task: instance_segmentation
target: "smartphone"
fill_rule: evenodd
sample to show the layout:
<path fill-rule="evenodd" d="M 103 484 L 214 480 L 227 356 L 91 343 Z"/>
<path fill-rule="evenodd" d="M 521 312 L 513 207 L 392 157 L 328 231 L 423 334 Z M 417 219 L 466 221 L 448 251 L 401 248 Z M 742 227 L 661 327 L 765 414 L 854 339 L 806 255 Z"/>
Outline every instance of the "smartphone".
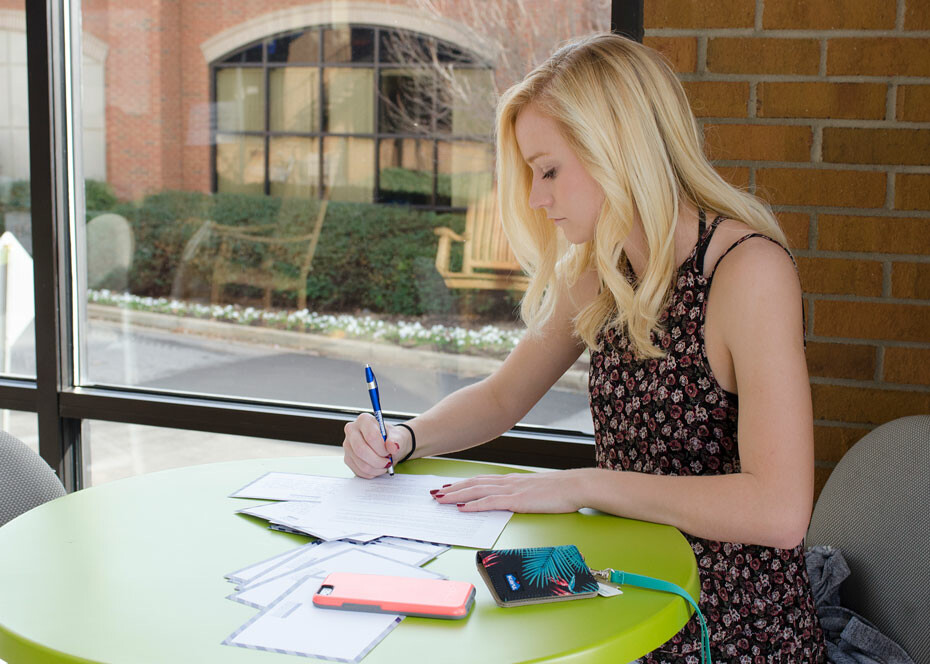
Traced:
<path fill-rule="evenodd" d="M 466 616 L 474 603 L 475 595 L 475 586 L 468 582 L 355 573 L 339 572 L 327 576 L 313 597 L 313 604 L 325 608 L 399 614 L 411 616 L 450 619 L 460 619 Z"/>

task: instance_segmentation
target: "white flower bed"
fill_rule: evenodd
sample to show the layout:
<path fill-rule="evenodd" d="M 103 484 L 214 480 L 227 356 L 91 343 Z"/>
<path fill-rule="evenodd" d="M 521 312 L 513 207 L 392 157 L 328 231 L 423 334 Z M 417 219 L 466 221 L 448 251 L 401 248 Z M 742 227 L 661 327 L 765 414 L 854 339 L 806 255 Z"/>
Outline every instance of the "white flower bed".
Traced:
<path fill-rule="evenodd" d="M 304 309 L 299 311 L 274 310 L 268 311 L 251 307 L 243 308 L 232 305 L 207 305 L 164 298 L 142 297 L 126 293 L 114 293 L 107 290 L 88 290 L 88 302 L 128 309 L 215 320 L 237 324 L 266 326 L 295 331 L 331 335 L 340 333 L 352 338 L 378 340 L 405 346 L 434 346 L 449 352 L 491 354 L 508 353 L 523 336 L 523 330 L 510 330 L 487 325 L 478 330 L 440 325 L 425 327 L 419 322 L 401 321 L 394 323 L 367 316 L 321 314 Z"/>

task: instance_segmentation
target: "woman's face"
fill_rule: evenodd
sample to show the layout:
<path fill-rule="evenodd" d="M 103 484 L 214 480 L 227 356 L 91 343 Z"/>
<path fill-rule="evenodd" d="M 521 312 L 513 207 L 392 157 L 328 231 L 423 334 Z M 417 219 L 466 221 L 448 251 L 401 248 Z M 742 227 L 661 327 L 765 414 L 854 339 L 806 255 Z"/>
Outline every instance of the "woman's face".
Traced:
<path fill-rule="evenodd" d="M 604 200 L 604 193 L 600 186 L 587 172 L 561 133 L 558 125 L 554 120 L 538 111 L 534 104 L 529 104 L 518 115 L 515 122 L 515 134 L 521 154 L 532 171 L 532 186 L 529 198 L 529 206 L 534 209 L 543 209 L 552 223 L 561 228 L 569 242 L 578 244 L 593 240 L 596 222 Z"/>

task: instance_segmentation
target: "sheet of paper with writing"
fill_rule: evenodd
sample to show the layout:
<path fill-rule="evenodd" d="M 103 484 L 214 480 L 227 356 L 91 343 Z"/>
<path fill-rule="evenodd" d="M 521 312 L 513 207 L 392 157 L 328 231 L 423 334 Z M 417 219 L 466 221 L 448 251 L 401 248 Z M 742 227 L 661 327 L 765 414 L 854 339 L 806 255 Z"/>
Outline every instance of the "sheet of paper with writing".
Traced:
<path fill-rule="evenodd" d="M 327 484 L 328 493 L 318 502 L 294 501 L 246 508 L 239 511 L 293 527 L 324 539 L 338 539 L 352 533 L 365 532 L 477 548 L 491 548 L 513 513 L 505 511 L 462 512 L 454 505 L 440 504 L 431 497 L 429 490 L 454 482 L 460 478 L 399 474 L 392 477 L 384 476 L 370 480 L 355 478 L 341 478 L 335 486 Z M 309 495 L 309 484 L 299 490 L 304 495 Z"/>

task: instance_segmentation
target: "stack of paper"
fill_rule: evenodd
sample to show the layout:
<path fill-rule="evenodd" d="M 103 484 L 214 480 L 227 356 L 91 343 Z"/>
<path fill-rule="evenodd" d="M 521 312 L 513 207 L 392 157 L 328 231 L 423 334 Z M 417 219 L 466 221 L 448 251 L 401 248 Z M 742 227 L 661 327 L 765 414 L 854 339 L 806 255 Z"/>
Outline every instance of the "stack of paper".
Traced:
<path fill-rule="evenodd" d="M 244 508 L 240 512 L 265 519 L 273 523 L 326 540 L 347 539 L 366 541 L 385 535 L 478 548 L 491 548 L 512 515 L 510 511 L 462 512 L 455 505 L 438 503 L 428 492 L 461 479 L 428 475 L 408 475 L 382 476 L 376 479 L 344 478 L 273 472 L 265 475 L 232 494 L 234 498 L 260 498 L 285 501 Z"/>
<path fill-rule="evenodd" d="M 367 480 L 271 472 L 235 492 L 230 496 L 282 501 L 244 508 L 238 512 L 266 519 L 272 528 L 312 535 L 320 540 L 225 575 L 237 588 L 228 598 L 258 609 L 259 613 L 229 636 L 223 644 L 349 662 L 358 662 L 404 618 L 400 615 L 319 609 L 312 602 L 312 597 L 330 572 L 350 572 L 424 578 L 446 578 L 421 566 L 455 544 L 490 549 L 513 513 L 502 511 L 463 513 L 456 506 L 439 504 L 428 492 L 459 479 L 418 475 L 396 475 Z"/>
<path fill-rule="evenodd" d="M 227 645 L 350 662 L 358 662 L 403 619 L 400 615 L 341 611 L 316 608 L 311 599 L 327 574 L 334 572 L 351 572 L 425 578 L 446 578 L 441 574 L 419 567 L 449 548 L 445 545 L 394 538 L 383 538 L 367 544 L 339 540 L 314 542 L 228 574 L 226 578 L 237 586 L 227 598 L 259 609 L 259 613 L 231 634 L 223 643 Z"/>

